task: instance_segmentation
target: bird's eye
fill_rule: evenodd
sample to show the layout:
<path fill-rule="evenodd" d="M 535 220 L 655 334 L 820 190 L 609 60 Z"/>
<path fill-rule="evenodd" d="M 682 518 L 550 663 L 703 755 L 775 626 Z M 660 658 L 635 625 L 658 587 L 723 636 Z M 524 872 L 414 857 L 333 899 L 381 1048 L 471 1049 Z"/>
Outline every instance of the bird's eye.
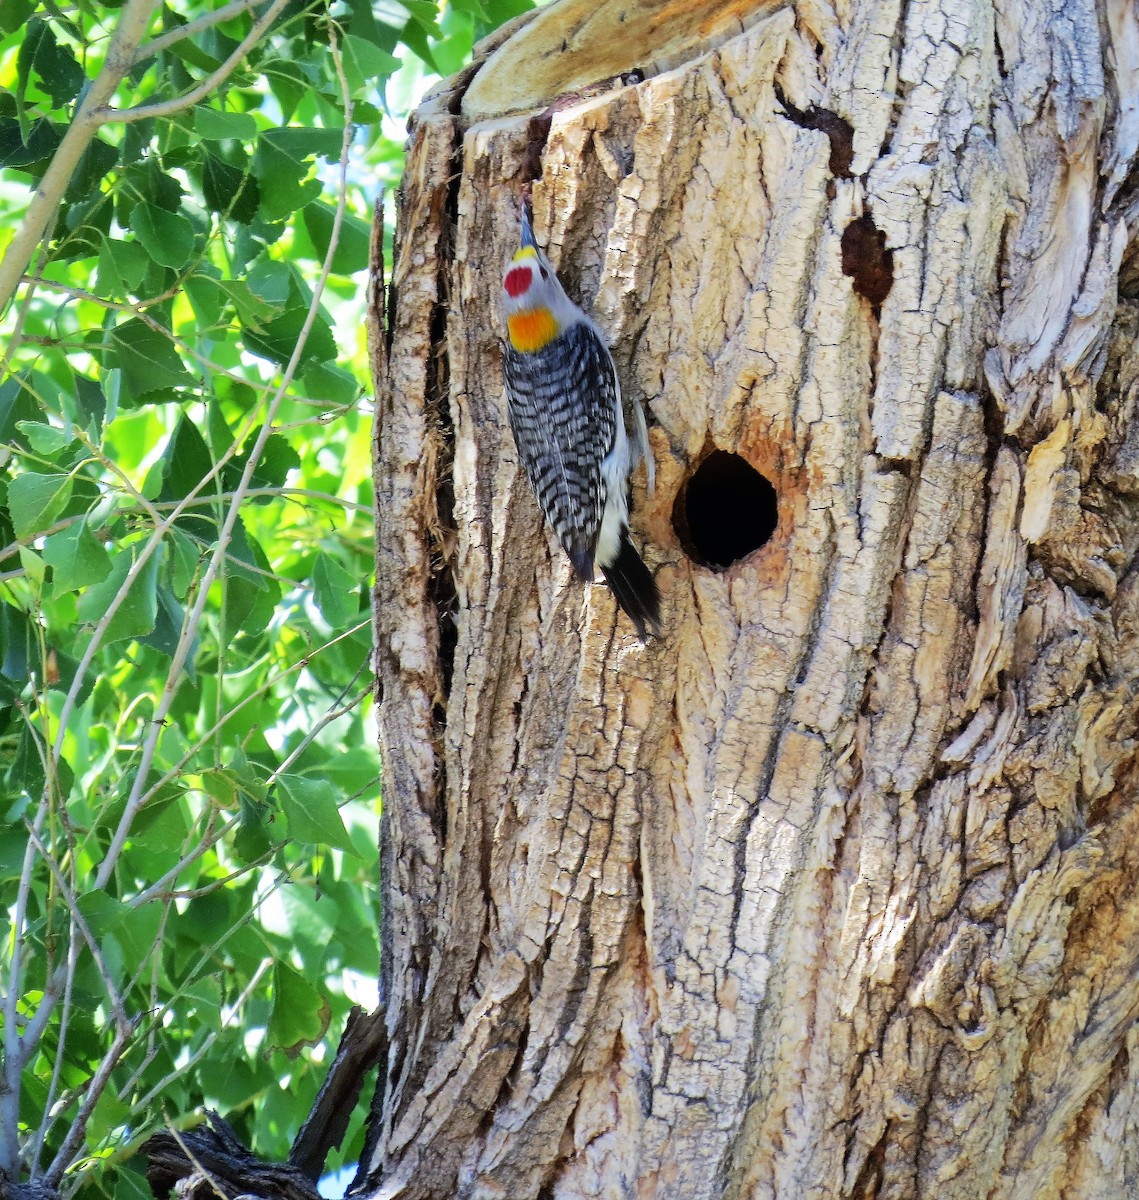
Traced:
<path fill-rule="evenodd" d="M 549 275 L 548 276 L 548 272 L 545 267 L 540 267 L 540 272 L 543 279 L 548 279 Z"/>

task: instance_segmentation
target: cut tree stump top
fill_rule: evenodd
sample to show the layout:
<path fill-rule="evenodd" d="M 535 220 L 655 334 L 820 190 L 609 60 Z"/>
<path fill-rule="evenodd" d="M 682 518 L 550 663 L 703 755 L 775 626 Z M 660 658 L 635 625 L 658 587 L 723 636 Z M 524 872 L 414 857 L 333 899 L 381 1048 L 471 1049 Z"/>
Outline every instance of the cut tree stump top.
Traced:
<path fill-rule="evenodd" d="M 588 89 L 592 85 L 638 70 L 644 76 L 667 71 L 718 46 L 783 5 L 782 0 L 566 0 L 540 12 L 487 59 L 464 94 L 462 113 L 471 122 L 544 107 L 556 98 Z"/>

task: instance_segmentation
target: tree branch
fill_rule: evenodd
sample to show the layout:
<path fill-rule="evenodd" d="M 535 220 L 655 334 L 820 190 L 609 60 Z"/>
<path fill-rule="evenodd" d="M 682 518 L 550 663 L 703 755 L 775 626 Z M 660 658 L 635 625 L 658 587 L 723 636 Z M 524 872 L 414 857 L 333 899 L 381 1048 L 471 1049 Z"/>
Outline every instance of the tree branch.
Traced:
<path fill-rule="evenodd" d="M 120 110 L 104 109 L 102 115 L 103 120 L 130 123 L 146 119 L 170 116 L 192 105 L 212 92 L 230 76 L 253 46 L 259 41 L 288 0 L 275 0 L 252 27 L 250 31 L 230 57 L 214 72 L 189 91 L 171 99 Z"/>
<path fill-rule="evenodd" d="M 41 240 L 50 228 L 62 197 L 84 152 L 105 118 L 102 114 L 119 84 L 131 67 L 134 53 L 145 34 L 158 0 L 128 0 L 113 34 L 103 67 L 81 102 L 69 127 L 34 193 L 23 220 L 0 262 L 0 315 L 6 310 Z"/>
<path fill-rule="evenodd" d="M 139 47 L 134 56 L 132 66 L 136 66 L 183 40 L 198 34 L 255 7 L 257 0 L 234 0 L 230 4 L 179 26 Z"/>
<path fill-rule="evenodd" d="M 338 1049 L 308 1117 L 295 1139 L 289 1155 L 289 1163 L 315 1182 L 322 1174 L 329 1151 L 340 1145 L 361 1091 L 365 1074 L 386 1060 L 387 1052 L 386 1024 L 382 1008 L 366 1015 L 357 1005 L 350 1011 Z"/>
<path fill-rule="evenodd" d="M 44 1182 L 51 1188 L 56 1188 L 73 1159 L 83 1139 L 88 1121 L 95 1106 L 105 1089 L 111 1073 L 129 1046 L 138 1022 L 137 1021 L 120 1028 L 112 1045 L 86 1089 L 83 1103 L 44 1178 Z"/>

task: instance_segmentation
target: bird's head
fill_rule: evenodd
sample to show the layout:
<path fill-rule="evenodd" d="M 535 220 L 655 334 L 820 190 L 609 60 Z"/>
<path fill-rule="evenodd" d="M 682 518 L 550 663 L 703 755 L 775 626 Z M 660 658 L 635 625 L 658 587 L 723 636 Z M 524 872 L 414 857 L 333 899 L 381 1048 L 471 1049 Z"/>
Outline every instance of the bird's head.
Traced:
<path fill-rule="evenodd" d="M 523 205 L 520 244 L 507 267 L 503 281 L 503 304 L 511 343 L 515 350 L 526 352 L 540 349 L 556 336 L 576 317 L 577 311 L 566 296 L 549 261 L 537 247 L 528 215 Z"/>

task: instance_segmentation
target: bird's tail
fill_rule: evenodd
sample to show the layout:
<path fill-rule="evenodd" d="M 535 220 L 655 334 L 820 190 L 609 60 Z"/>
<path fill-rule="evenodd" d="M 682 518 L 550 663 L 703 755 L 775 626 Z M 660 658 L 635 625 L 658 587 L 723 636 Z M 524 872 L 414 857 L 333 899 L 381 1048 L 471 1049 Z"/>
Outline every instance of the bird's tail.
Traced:
<path fill-rule="evenodd" d="M 626 529 L 622 534 L 618 555 L 611 565 L 601 567 L 602 573 L 613 592 L 618 605 L 632 619 L 643 642 L 650 632 L 654 636 L 660 635 L 660 594 L 654 579 L 633 545 Z"/>

